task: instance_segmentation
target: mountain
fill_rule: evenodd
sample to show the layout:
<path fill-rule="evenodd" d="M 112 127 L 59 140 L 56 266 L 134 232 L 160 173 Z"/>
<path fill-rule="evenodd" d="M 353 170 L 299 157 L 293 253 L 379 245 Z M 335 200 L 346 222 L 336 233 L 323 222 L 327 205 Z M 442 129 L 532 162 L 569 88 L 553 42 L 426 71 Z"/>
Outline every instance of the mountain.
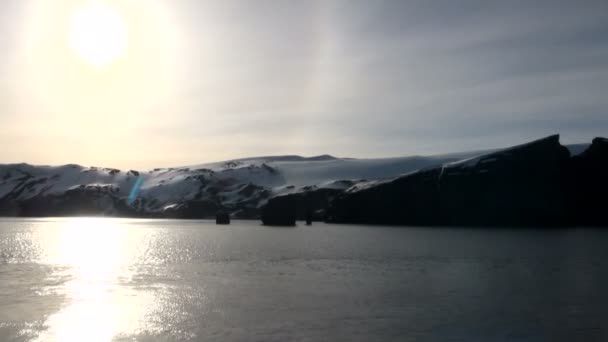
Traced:
<path fill-rule="evenodd" d="M 211 218 L 219 211 L 226 211 L 236 218 L 258 218 L 264 205 L 273 197 L 290 196 L 302 199 L 303 194 L 319 220 L 332 199 L 349 188 L 367 186 L 419 170 L 485 154 L 492 151 L 487 150 L 430 156 L 415 156 L 392 158 L 368 159 L 341 158 L 325 155 L 306 157 L 292 155 L 245 158 L 176 168 L 159 168 L 143 171 L 98 167 L 89 167 L 72 164 L 60 166 L 37 166 L 26 164 L 0 165 L 0 215 L 18 216 L 108 215 L 113 216 L 196 218 Z M 580 154 L 586 145 L 577 145 L 574 149 Z M 300 208 L 298 216 L 302 217 L 305 213 Z"/>
<path fill-rule="evenodd" d="M 532 226 L 576 224 L 607 225 L 608 219 L 603 215 L 608 189 L 608 139 L 597 138 L 583 149 L 577 146 L 576 153 L 560 144 L 558 134 L 524 144 L 466 159 L 416 171 L 390 180 L 357 184 L 338 195 L 327 207 L 326 220 L 336 223 L 396 224 L 405 225 L 431 225 Z"/>
<path fill-rule="evenodd" d="M 455 155 L 423 157 L 419 156 L 396 158 L 368 159 L 337 158 L 327 155 L 307 158 L 299 156 L 274 156 L 238 159 L 185 167 L 161 168 L 143 171 L 98 167 L 89 167 L 73 164 L 58 166 L 37 166 L 26 164 L 16 164 L 0 165 L 0 214 L 13 216 L 90 215 L 150 216 L 171 217 L 211 217 L 222 207 L 237 217 L 253 218 L 259 215 L 258 210 L 270 197 L 318 189 L 346 189 L 358 181 L 383 179 L 421 168 L 458 159 Z M 463 153 L 468 156 L 476 153 Z"/>

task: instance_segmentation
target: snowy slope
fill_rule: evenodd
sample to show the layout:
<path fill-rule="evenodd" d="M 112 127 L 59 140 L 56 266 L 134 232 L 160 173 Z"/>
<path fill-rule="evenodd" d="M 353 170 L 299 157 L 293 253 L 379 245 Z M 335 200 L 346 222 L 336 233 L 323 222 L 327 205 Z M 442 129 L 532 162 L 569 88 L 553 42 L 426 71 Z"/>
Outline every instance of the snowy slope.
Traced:
<path fill-rule="evenodd" d="M 306 158 L 295 156 L 264 157 L 235 160 L 217 163 L 204 164 L 191 167 L 191 169 L 204 168 L 223 173 L 229 171 L 233 177 L 242 182 L 247 182 L 272 187 L 291 185 L 298 187 L 320 184 L 338 180 L 369 180 L 389 178 L 393 177 L 422 168 L 481 154 L 485 152 L 465 152 L 465 153 L 431 156 L 415 156 L 392 158 L 364 159 L 340 158 L 325 156 Z M 268 174 L 262 170 L 270 168 L 277 172 Z"/>
<path fill-rule="evenodd" d="M 477 151 L 443 155 L 372 159 L 337 158 L 326 155 L 307 158 L 298 156 L 275 156 L 248 158 L 176 168 L 159 168 L 147 171 L 122 170 L 98 167 L 88 167 L 71 164 L 60 166 L 35 166 L 27 164 L 16 164 L 0 165 L 0 201 L 12 201 L 21 202 L 37 198 L 59 196 L 70 192 L 81 191 L 126 202 L 140 176 L 142 186 L 133 194 L 137 201 L 133 204 L 138 210 L 146 212 L 159 212 L 188 201 L 208 200 L 221 206 L 236 208 L 255 208 L 265 203 L 267 199 L 274 196 L 320 188 L 347 189 L 356 184 L 363 186 L 372 182 L 388 179 L 423 168 L 476 157 L 489 151 Z M 578 152 L 582 147 L 576 146 Z"/>

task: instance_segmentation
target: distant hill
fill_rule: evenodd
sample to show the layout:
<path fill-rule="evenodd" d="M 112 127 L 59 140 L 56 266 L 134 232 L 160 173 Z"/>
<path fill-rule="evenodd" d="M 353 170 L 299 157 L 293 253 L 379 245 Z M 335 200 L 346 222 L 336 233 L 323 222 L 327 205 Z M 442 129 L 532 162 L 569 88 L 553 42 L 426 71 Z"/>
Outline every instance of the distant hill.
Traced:
<path fill-rule="evenodd" d="M 27 164 L 14 164 L 0 165 L 0 214 L 13 216 L 108 215 L 158 217 L 213 217 L 218 210 L 225 210 L 237 217 L 254 218 L 259 216 L 259 210 L 271 197 L 310 191 L 316 189 L 327 189 L 342 191 L 360 182 L 386 180 L 413 171 L 477 156 L 488 152 L 488 150 L 429 156 L 416 156 L 370 159 L 339 158 L 328 155 L 305 157 L 294 155 L 251 157 L 184 167 L 160 168 L 149 170 L 124 170 L 102 167 L 89 167 L 73 164 L 58 166 L 38 166 Z M 580 152 L 587 145 L 573 145 L 572 152 Z"/>

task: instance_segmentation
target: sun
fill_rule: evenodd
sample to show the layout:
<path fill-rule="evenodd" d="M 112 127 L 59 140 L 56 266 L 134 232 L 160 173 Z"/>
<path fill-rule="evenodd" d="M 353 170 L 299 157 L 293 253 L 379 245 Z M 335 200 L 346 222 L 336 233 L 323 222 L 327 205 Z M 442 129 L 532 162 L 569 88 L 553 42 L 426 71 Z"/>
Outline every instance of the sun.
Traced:
<path fill-rule="evenodd" d="M 97 1 L 93 1 L 75 10 L 71 18 L 70 36 L 69 38 L 70 48 L 81 58 L 87 63 L 97 67 L 102 67 L 110 64 L 116 61 L 125 54 L 128 46 L 128 33 L 125 21 L 118 10 L 107 4 Z"/>

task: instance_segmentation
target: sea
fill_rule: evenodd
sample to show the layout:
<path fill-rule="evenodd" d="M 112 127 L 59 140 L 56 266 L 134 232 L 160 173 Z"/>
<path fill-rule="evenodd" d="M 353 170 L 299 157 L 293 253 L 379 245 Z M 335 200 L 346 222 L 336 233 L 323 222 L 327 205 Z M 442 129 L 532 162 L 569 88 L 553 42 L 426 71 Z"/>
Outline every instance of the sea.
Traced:
<path fill-rule="evenodd" d="M 207 220 L 158 220 L 80 217 L 76 218 L 0 218 L 0 341 L 418 341 L 608 341 L 608 229 L 578 227 L 554 229 L 466 227 L 403 227 L 312 223 L 311 227 L 301 223 L 294 227 L 265 227 L 257 221 L 235 221 L 223 227 Z"/>

